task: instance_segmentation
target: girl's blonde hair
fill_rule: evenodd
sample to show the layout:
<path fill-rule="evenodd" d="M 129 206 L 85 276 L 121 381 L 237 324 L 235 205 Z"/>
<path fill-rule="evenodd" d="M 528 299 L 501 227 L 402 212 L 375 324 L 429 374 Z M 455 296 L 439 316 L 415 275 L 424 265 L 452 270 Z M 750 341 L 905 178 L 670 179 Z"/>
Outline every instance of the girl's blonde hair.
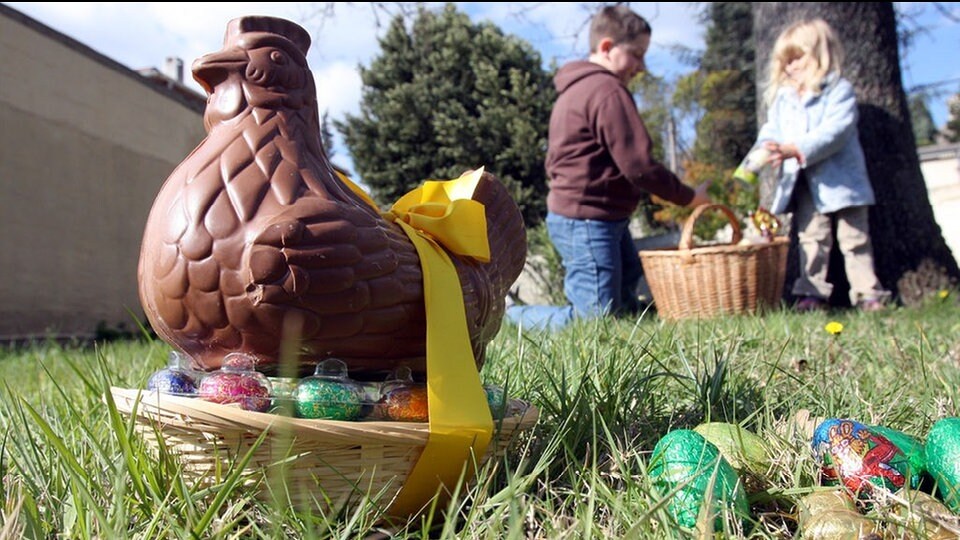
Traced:
<path fill-rule="evenodd" d="M 815 68 L 803 82 L 804 89 L 818 95 L 824 79 L 833 72 L 841 75 L 843 58 L 843 48 L 831 27 L 822 18 L 795 22 L 782 31 L 774 45 L 769 68 L 769 78 L 765 95 L 768 103 L 772 102 L 778 89 L 787 82 L 786 68 L 790 61 L 804 55 L 809 55 L 815 64 Z"/>

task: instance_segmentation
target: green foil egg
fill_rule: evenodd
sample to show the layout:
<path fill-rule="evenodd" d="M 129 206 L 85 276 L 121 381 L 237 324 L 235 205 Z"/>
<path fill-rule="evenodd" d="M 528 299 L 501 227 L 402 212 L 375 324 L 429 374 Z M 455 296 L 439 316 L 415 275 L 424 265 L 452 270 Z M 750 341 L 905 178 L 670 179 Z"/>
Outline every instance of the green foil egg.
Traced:
<path fill-rule="evenodd" d="M 937 482 L 937 489 L 945 505 L 954 512 L 960 513 L 960 417 L 947 417 L 934 423 L 927 435 L 925 446 L 926 454 L 927 470 Z"/>
<path fill-rule="evenodd" d="M 295 403 L 296 415 L 301 418 L 316 419 L 342 420 L 351 421 L 359 419 L 363 408 L 362 400 L 363 394 L 357 385 L 349 382 L 334 380 L 326 380 L 319 378 L 306 378 L 299 383 L 295 392 Z"/>
<path fill-rule="evenodd" d="M 873 431 L 885 437 L 900 449 L 906 458 L 907 472 L 910 479 L 910 487 L 918 487 L 922 474 L 926 472 L 926 461 L 924 445 L 916 438 L 901 431 L 881 425 L 870 426 Z"/>
<path fill-rule="evenodd" d="M 704 502 L 709 498 L 713 505 L 708 509 L 715 528 L 719 530 L 723 524 L 722 509 L 732 510 L 741 520 L 749 516 L 749 508 L 743 487 L 736 472 L 723 457 L 717 447 L 694 430 L 674 430 L 662 437 L 653 450 L 649 471 L 655 487 L 664 497 L 673 494 L 666 508 L 681 526 L 691 528 L 695 527 Z M 707 493 L 712 484 L 712 493 Z"/>
<path fill-rule="evenodd" d="M 303 379 L 298 383 L 294 392 L 294 405 L 296 416 L 303 418 L 354 421 L 363 416 L 365 392 L 360 385 L 348 377 L 346 364 L 338 359 L 330 358 L 319 363 L 314 375 Z"/>
<path fill-rule="evenodd" d="M 493 385 L 484 385 L 484 389 L 490 411 L 492 418 L 496 420 L 504 418 L 507 414 L 508 407 L 509 403 L 505 391 L 501 387 Z"/>

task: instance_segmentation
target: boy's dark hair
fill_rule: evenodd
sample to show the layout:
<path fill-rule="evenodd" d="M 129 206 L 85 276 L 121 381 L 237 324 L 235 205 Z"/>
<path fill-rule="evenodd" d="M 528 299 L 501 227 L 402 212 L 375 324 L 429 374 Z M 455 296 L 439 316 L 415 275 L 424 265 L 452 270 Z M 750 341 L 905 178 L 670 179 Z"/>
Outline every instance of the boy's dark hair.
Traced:
<path fill-rule="evenodd" d="M 609 38 L 616 44 L 633 42 L 642 35 L 652 35 L 652 28 L 645 19 L 624 5 L 605 6 L 593 16 L 591 22 L 589 38 L 590 52 L 596 52 L 599 42 L 604 38 Z"/>

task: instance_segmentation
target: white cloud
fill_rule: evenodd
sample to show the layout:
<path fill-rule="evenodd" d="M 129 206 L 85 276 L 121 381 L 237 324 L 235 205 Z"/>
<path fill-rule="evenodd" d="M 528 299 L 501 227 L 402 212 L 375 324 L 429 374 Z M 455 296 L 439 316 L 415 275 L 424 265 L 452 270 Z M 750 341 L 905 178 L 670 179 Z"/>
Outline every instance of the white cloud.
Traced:
<path fill-rule="evenodd" d="M 354 64 L 336 62 L 331 64 L 325 64 L 314 70 L 314 74 L 317 90 L 318 107 L 320 114 L 328 112 L 331 118 L 342 120 L 344 113 L 359 114 L 359 98 L 362 86 L 360 76 Z"/>

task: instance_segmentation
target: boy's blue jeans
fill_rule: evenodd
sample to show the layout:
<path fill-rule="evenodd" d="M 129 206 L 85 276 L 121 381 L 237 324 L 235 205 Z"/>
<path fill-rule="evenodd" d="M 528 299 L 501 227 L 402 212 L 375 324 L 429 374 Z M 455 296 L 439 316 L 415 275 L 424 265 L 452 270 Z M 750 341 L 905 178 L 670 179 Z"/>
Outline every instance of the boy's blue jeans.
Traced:
<path fill-rule="evenodd" d="M 548 212 L 546 222 L 549 236 L 561 257 L 561 261 L 565 270 L 564 291 L 570 305 L 562 306 L 511 306 L 506 313 L 508 319 L 526 329 L 546 329 L 555 330 L 565 326 L 577 318 L 595 318 L 609 313 L 634 312 L 639 309 L 636 293 L 637 284 L 642 274 L 641 263 L 628 228 L 628 220 L 607 221 L 572 219 Z"/>

